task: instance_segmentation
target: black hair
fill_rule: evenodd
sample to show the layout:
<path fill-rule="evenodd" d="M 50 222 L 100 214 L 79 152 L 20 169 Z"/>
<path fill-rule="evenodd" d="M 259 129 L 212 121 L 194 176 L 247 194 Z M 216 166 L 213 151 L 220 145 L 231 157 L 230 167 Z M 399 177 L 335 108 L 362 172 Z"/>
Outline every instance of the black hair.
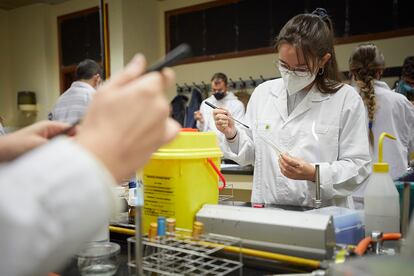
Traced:
<path fill-rule="evenodd" d="M 228 83 L 228 79 L 227 77 L 224 73 L 218 72 L 216 73 L 212 76 L 211 81 L 217 80 L 221 80 L 225 83 L 226 87 Z"/>
<path fill-rule="evenodd" d="M 295 16 L 288 21 L 281 30 L 275 41 L 275 47 L 277 52 L 280 45 L 284 43 L 288 43 L 292 45 L 298 50 L 302 51 L 307 66 L 312 72 L 317 74 L 315 79 L 315 83 L 318 89 L 323 93 L 334 93 L 342 87 L 342 77 L 339 72 L 334 49 L 334 42 L 333 25 L 325 9 L 319 8 L 310 14 L 300 14 Z M 318 73 L 317 63 L 328 53 L 332 56 Z"/>
<path fill-rule="evenodd" d="M 98 63 L 93 60 L 89 59 L 85 59 L 78 64 L 76 70 L 76 79 L 79 80 L 88 80 L 92 78 L 94 76 L 98 74 L 102 77 L 102 71 L 101 67 Z"/>
<path fill-rule="evenodd" d="M 410 56 L 405 58 L 402 69 L 402 77 L 408 77 L 412 79 L 414 79 L 414 56 Z"/>

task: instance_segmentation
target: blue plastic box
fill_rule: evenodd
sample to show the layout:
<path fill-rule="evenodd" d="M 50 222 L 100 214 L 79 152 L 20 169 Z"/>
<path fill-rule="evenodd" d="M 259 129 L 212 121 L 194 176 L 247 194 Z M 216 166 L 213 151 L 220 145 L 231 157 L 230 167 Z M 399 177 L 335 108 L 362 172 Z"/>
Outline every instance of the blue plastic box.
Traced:
<path fill-rule="evenodd" d="M 333 221 L 335 229 L 336 243 L 345 244 L 349 244 L 356 245 L 359 241 L 363 239 L 365 235 L 365 230 L 363 220 L 363 215 L 362 211 L 350 209 L 342 207 L 331 206 L 318 209 L 314 209 L 306 212 L 311 213 L 329 215 L 333 216 Z"/>

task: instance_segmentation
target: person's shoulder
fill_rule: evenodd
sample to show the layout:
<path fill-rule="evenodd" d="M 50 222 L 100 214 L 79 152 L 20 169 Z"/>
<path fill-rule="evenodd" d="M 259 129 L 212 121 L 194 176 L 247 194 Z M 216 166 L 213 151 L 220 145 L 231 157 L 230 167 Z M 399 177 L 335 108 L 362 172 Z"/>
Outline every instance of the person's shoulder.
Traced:
<path fill-rule="evenodd" d="M 92 94 L 92 93 L 96 92 L 96 89 L 89 84 L 85 82 L 81 81 L 76 81 L 74 82 L 73 82 L 70 88 L 72 90 L 77 92 L 88 93 Z"/>
<path fill-rule="evenodd" d="M 364 104 L 362 98 L 358 92 L 354 87 L 350 85 L 345 83 L 340 83 L 341 87 L 335 93 L 331 93 L 331 97 L 336 104 L 342 106 L 341 110 L 353 110 L 358 109 L 363 110 L 364 106 Z"/>
<path fill-rule="evenodd" d="M 357 90 L 352 86 L 346 83 L 340 83 L 341 87 L 339 88 L 337 92 L 333 93 L 333 95 L 337 95 L 345 97 L 354 98 L 360 98 L 360 96 Z"/>
<path fill-rule="evenodd" d="M 238 105 L 238 103 L 242 104 L 242 103 L 233 91 L 229 91 L 227 92 L 228 94 L 225 99 L 228 101 L 232 102 L 233 103 L 237 103 Z"/>
<path fill-rule="evenodd" d="M 252 94 L 252 97 L 262 97 L 266 95 L 272 94 L 276 94 L 281 93 L 284 87 L 283 79 L 281 78 L 276 78 L 278 79 L 274 79 L 266 81 L 258 85 L 255 89 Z"/>
<path fill-rule="evenodd" d="M 210 96 L 203 100 L 202 103 L 203 104 L 205 104 L 206 100 L 207 101 L 211 103 L 214 101 L 215 101 L 215 97 L 212 95 L 210 95 Z"/>
<path fill-rule="evenodd" d="M 210 108 L 206 103 L 206 101 L 210 103 L 215 104 L 215 99 L 213 95 L 210 96 L 202 101 L 200 105 L 200 109 L 205 109 Z"/>
<path fill-rule="evenodd" d="M 256 87 L 256 90 L 267 90 L 275 88 L 282 87 L 284 86 L 283 79 L 281 78 L 278 78 L 274 79 L 268 80 L 260 84 Z"/>
<path fill-rule="evenodd" d="M 392 90 L 387 86 L 383 86 L 379 87 L 375 87 L 375 93 L 378 98 L 379 99 L 390 104 L 400 105 L 404 106 L 405 105 L 409 105 L 407 106 L 412 107 L 412 105 L 405 96 Z"/>

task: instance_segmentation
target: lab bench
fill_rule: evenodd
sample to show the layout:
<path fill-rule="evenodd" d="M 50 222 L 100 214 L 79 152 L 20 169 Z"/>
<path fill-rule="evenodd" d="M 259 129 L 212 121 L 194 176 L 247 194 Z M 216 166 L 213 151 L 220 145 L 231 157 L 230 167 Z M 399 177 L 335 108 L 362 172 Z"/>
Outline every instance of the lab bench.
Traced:
<path fill-rule="evenodd" d="M 255 267 L 260 261 L 243 257 L 243 263 L 242 274 L 238 270 L 227 275 L 250 275 L 254 276 L 259 275 L 267 275 L 282 271 L 284 272 L 298 272 L 287 267 L 283 270 L 272 268 L 267 264 L 261 264 L 262 268 Z M 127 264 L 128 262 L 128 256 L 127 239 L 130 235 L 118 233 L 111 230 L 110 234 L 110 238 L 111 242 L 115 242 L 121 246 L 121 252 L 119 256 L 120 260 L 120 265 L 116 274 L 116 276 L 123 276 L 136 275 L 131 273 L 129 268 Z M 73 257 L 66 266 L 63 270 L 58 272 L 60 276 L 79 276 L 81 275 L 77 267 L 77 261 L 75 257 Z M 118 225 L 115 226 L 119 227 L 132 230 L 134 228 L 133 225 L 122 224 Z"/>

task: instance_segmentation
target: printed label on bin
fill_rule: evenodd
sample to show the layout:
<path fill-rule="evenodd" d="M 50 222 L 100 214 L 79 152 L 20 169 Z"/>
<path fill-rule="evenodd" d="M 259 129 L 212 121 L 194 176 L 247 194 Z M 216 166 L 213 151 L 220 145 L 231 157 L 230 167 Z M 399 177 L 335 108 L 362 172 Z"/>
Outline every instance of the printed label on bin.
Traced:
<path fill-rule="evenodd" d="M 149 175 L 145 175 L 144 183 L 145 183 L 144 187 L 145 191 L 144 196 L 144 215 L 149 216 L 154 216 L 175 217 L 175 195 L 174 190 L 171 184 L 173 181 L 173 177 L 159 176 Z"/>

